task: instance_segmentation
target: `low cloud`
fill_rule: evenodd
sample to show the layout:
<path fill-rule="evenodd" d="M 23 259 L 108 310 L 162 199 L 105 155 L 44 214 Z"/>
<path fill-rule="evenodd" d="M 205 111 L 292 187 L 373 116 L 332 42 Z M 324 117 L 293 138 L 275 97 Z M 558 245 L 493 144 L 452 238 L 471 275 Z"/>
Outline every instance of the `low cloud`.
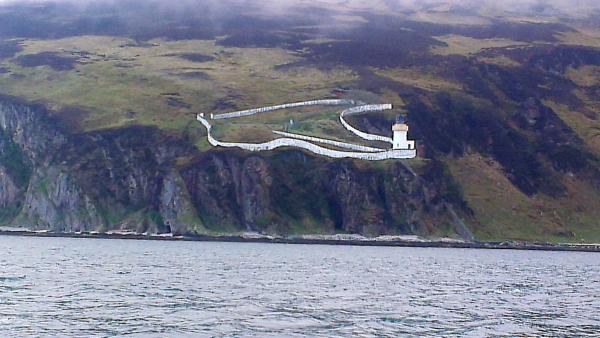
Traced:
<path fill-rule="evenodd" d="M 321 0 L 317 1 L 313 0 L 141 0 L 146 4 L 150 4 L 174 10 L 188 10 L 198 5 L 209 6 L 214 9 L 226 11 L 228 6 L 235 5 L 256 8 L 270 14 L 281 14 L 288 13 L 296 7 L 317 7 L 326 6 L 333 9 L 385 9 L 391 11 L 441 11 L 455 9 L 469 10 L 482 15 L 520 15 L 553 16 L 559 17 L 564 16 L 574 16 L 579 17 L 600 13 L 600 1 L 596 0 L 463 0 Z M 33 3 L 68 3 L 72 5 L 80 5 L 84 7 L 96 4 L 113 4 L 118 6 L 124 3 L 133 2 L 130 0 L 0 0 L 0 6 Z"/>

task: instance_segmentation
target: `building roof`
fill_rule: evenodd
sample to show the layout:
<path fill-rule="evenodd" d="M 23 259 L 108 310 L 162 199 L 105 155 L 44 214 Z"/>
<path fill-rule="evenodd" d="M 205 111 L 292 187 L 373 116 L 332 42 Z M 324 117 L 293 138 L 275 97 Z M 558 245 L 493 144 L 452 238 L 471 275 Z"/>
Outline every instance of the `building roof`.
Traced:
<path fill-rule="evenodd" d="M 408 131 L 408 125 L 404 124 L 397 123 L 392 126 L 392 131 Z"/>

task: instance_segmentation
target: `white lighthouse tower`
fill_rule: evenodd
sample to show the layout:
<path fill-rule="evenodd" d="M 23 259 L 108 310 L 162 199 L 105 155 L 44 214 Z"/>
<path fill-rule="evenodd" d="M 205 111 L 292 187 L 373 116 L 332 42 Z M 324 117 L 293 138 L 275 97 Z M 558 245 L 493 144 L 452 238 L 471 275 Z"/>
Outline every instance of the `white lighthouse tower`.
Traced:
<path fill-rule="evenodd" d="M 407 136 L 409 128 L 402 117 L 398 117 L 396 123 L 392 126 L 393 136 L 393 150 L 415 150 L 415 140 L 408 140 Z"/>

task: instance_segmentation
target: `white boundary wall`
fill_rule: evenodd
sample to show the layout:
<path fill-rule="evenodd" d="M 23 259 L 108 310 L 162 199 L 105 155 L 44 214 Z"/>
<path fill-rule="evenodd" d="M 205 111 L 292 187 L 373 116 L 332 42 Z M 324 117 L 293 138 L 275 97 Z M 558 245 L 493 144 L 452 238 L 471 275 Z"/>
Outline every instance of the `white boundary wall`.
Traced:
<path fill-rule="evenodd" d="M 386 151 L 386 149 L 382 149 L 343 142 L 332 140 L 320 138 L 313 137 L 299 134 L 290 133 L 278 131 L 273 131 L 273 133 L 281 136 L 313 142 L 326 144 L 341 148 L 349 149 L 357 151 L 366 152 L 379 152 Z"/>
<path fill-rule="evenodd" d="M 211 114 L 211 119 L 224 119 L 235 118 L 253 115 L 260 113 L 268 112 L 278 110 L 298 107 L 320 105 L 352 105 L 356 104 L 354 100 L 334 99 L 326 99 L 324 100 L 318 100 L 299 102 L 279 105 L 259 108 L 252 109 L 220 114 Z"/>
<path fill-rule="evenodd" d="M 378 135 L 366 133 L 359 130 L 353 127 L 346 121 L 345 122 L 344 116 L 349 116 L 363 113 L 368 112 L 375 112 L 387 110 L 391 110 L 393 108 L 391 104 L 377 104 L 375 105 L 366 105 L 355 107 L 349 108 L 341 112 L 340 117 L 340 121 L 345 128 L 357 136 L 366 140 L 374 141 L 378 141 L 385 142 L 393 144 L 393 139 L 385 136 Z"/>
<path fill-rule="evenodd" d="M 322 147 L 303 140 L 288 138 L 279 138 L 268 142 L 256 144 L 248 143 L 240 143 L 222 142 L 215 139 L 211 134 L 211 125 L 203 116 L 203 114 L 198 114 L 197 119 L 207 128 L 207 137 L 210 144 L 214 146 L 229 147 L 235 147 L 251 151 L 264 151 L 271 150 L 282 147 L 294 147 L 304 149 L 319 155 L 335 158 L 353 158 L 373 161 L 391 159 L 407 159 L 416 157 L 416 150 L 396 150 L 382 151 L 374 153 L 356 152 L 350 152 L 333 150 Z"/>

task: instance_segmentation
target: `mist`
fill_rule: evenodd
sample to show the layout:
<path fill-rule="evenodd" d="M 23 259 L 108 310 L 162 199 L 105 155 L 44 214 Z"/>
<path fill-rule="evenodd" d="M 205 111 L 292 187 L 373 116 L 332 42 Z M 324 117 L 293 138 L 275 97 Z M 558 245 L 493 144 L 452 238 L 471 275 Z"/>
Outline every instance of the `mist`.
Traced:
<path fill-rule="evenodd" d="M 594 0 L 560 0 L 556 1 L 530 0 L 509 0 L 505 1 L 481 0 L 278 0 L 255 1 L 251 0 L 185 0 L 177 1 L 155 0 L 0 0 L 0 37 L 55 38 L 84 34 L 99 35 L 127 36 L 142 40 L 154 38 L 181 39 L 214 39 L 219 36 L 232 36 L 240 42 L 250 35 L 251 40 L 270 40 L 258 45 L 271 46 L 275 44 L 296 45 L 300 37 L 296 35 L 305 33 L 308 28 L 312 30 L 310 38 L 329 37 L 338 30 L 349 31 L 364 24 L 379 25 L 380 29 L 403 22 L 426 22 L 430 25 L 490 25 L 503 21 L 543 22 L 556 23 L 566 19 L 572 24 L 584 26 L 597 25 L 595 17 L 600 16 L 600 3 Z M 287 31 L 286 36 L 279 36 L 277 32 Z M 293 32 L 289 31 L 291 27 L 299 28 Z"/>
<path fill-rule="evenodd" d="M 396 12 L 427 11 L 450 11 L 463 10 L 475 12 L 482 15 L 498 16 L 507 15 L 567 16 L 572 17 L 584 17 L 600 12 L 600 2 L 593 0 L 506 0 L 502 1 L 488 0 L 353 0 L 349 1 L 343 0 L 264 0 L 259 2 L 251 0 L 183 0 L 175 2 L 164 0 L 148 0 L 143 3 L 175 10 L 190 10 L 197 6 L 208 6 L 216 11 L 224 10 L 231 5 L 252 8 L 274 14 L 290 13 L 293 8 L 302 7 L 326 6 L 338 11 L 355 10 L 367 10 L 371 9 Z M 0 0 L 0 6 L 48 3 L 58 3 L 74 5 L 84 8 L 100 4 L 119 6 L 133 1 L 105 0 Z"/>

